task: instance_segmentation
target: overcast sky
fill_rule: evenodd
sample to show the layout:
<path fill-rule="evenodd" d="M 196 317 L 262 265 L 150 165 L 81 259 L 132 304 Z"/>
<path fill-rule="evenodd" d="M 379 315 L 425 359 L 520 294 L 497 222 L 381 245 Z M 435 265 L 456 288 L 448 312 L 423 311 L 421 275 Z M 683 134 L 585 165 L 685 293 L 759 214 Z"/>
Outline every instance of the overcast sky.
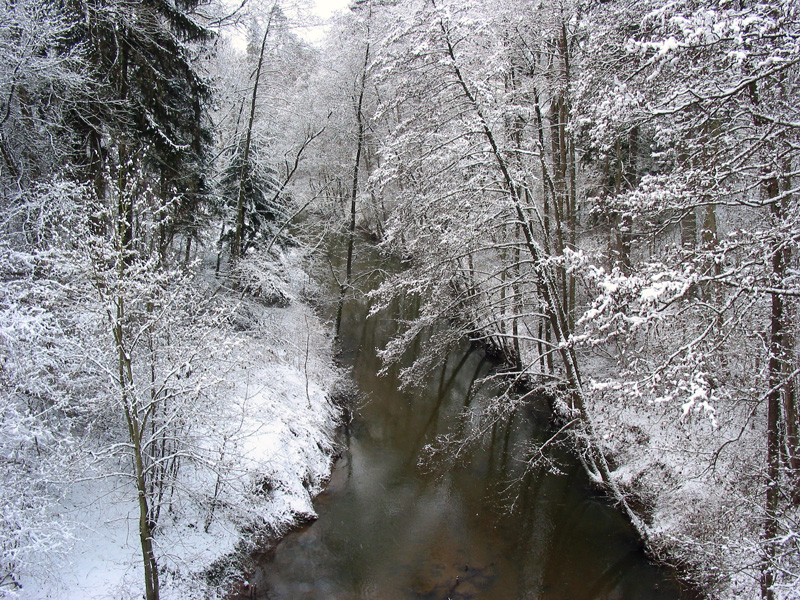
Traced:
<path fill-rule="evenodd" d="M 315 0 L 316 11 L 321 17 L 326 18 L 331 15 L 332 12 L 336 10 L 344 10 L 350 2 L 350 0 Z"/>
<path fill-rule="evenodd" d="M 323 19 L 327 19 L 336 11 L 346 10 L 352 0 L 313 0 L 315 7 L 314 12 Z M 299 35 L 308 42 L 312 43 L 322 38 L 325 32 L 325 25 L 318 27 L 313 27 L 303 28 L 298 31 Z"/>
<path fill-rule="evenodd" d="M 352 0 L 310 0 L 310 4 L 314 14 L 326 21 L 334 12 L 346 10 Z M 297 27 L 296 32 L 303 39 L 312 44 L 322 39 L 325 33 L 326 25 L 308 26 Z M 245 37 L 242 30 L 230 29 L 224 34 L 229 37 L 233 43 L 234 47 L 243 52 L 246 45 Z M 228 5 L 233 9 L 240 6 L 242 0 L 228 0 Z"/>

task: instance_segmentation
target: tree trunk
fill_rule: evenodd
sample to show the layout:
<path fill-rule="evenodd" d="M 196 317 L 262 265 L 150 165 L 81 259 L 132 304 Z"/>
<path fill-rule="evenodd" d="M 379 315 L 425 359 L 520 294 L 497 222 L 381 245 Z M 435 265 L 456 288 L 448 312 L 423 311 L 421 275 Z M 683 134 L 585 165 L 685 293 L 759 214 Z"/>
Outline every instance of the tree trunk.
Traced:
<path fill-rule="evenodd" d="M 779 292 L 773 292 L 769 295 L 771 300 L 769 353 L 768 364 L 767 425 L 767 475 L 764 522 L 764 552 L 761 579 L 761 591 L 763 600 L 774 600 L 776 596 L 773 587 L 776 579 L 775 562 L 778 546 L 777 538 L 779 529 L 779 505 L 781 494 L 781 433 L 783 401 L 786 391 L 787 380 L 784 366 L 787 358 L 785 340 L 786 330 L 785 297 Z M 771 265 L 774 285 L 779 288 L 786 275 L 785 255 L 781 240 L 775 240 L 772 252 Z M 780 193 L 777 179 L 772 178 L 767 183 L 767 195 L 769 199 L 776 199 Z M 779 200 L 772 201 L 771 211 L 775 224 L 779 224 L 784 216 Z"/>
<path fill-rule="evenodd" d="M 263 63 L 266 43 L 270 30 L 271 23 L 277 7 L 275 3 L 270 11 L 267 24 L 260 49 L 259 58 L 257 66 L 251 99 L 250 113 L 245 141 L 245 145 L 237 197 L 235 230 L 231 248 L 231 253 L 234 258 L 240 257 L 243 251 L 243 238 L 245 207 L 245 188 L 247 179 L 249 175 L 249 158 L 252 139 L 252 133 L 256 110 L 256 104 L 259 84 Z"/>
<path fill-rule="evenodd" d="M 364 141 L 363 101 L 366 87 L 367 71 L 370 54 L 370 43 L 367 39 L 362 68 L 358 95 L 355 104 L 356 128 L 357 132 L 356 153 L 353 166 L 350 199 L 350 206 L 345 280 L 341 285 L 335 328 L 335 336 L 339 337 L 345 294 L 352 282 L 352 270 L 355 236 L 359 175 L 361 158 Z"/>
<path fill-rule="evenodd" d="M 138 499 L 139 515 L 138 529 L 144 569 L 146 600 L 159 600 L 159 582 L 158 567 L 152 543 L 152 522 L 148 503 L 148 499 L 142 443 L 143 425 L 139 407 L 137 407 L 133 389 L 133 375 L 131 359 L 125 346 L 123 324 L 125 318 L 124 299 L 118 296 L 115 300 L 116 310 L 116 318 L 112 325 L 118 361 L 118 381 L 133 454 L 132 458 Z"/>
<path fill-rule="evenodd" d="M 561 357 L 574 406 L 579 412 L 581 423 L 585 431 L 587 450 L 594 476 L 603 482 L 617 501 L 642 539 L 647 539 L 647 527 L 632 509 L 611 475 L 610 468 L 606 459 L 595 443 L 598 437 L 586 406 L 586 396 L 583 388 L 576 355 L 570 339 L 571 333 L 568 320 L 560 301 L 559 286 L 547 268 L 544 253 L 535 238 L 533 229 L 526 216 L 517 186 L 509 169 L 506 160 L 482 111 L 460 70 L 451 39 L 443 21 L 439 22 L 453 74 L 466 99 L 478 118 L 479 126 L 490 147 L 490 152 L 501 174 L 502 184 L 510 198 L 524 237 L 524 245 L 530 256 L 538 292 L 549 312 L 550 322 L 555 338 L 555 345 Z"/>
<path fill-rule="evenodd" d="M 637 169 L 636 162 L 638 150 L 638 127 L 634 126 L 629 133 L 628 156 L 627 165 L 623 160 L 619 140 L 617 144 L 617 173 L 615 185 L 615 194 L 620 194 L 623 188 L 632 189 L 636 184 L 636 177 Z M 630 273 L 632 265 L 631 261 L 632 233 L 633 223 L 630 215 L 624 214 L 618 218 L 617 239 L 617 253 L 620 266 L 624 272 Z M 623 176 L 623 165 L 625 175 Z"/>
<path fill-rule="evenodd" d="M 783 378 L 780 356 L 782 348 L 783 297 L 778 293 L 771 293 L 771 310 L 770 353 L 768 364 L 768 384 L 770 388 L 767 398 L 767 482 L 764 527 L 764 564 L 762 568 L 761 583 L 762 599 L 767 600 L 775 600 L 773 586 L 775 582 L 774 561 L 776 554 L 776 538 L 778 531 L 777 515 L 780 492 L 779 478 L 780 470 L 780 442 L 781 382 Z M 782 260 L 778 258 L 779 253 L 774 253 L 773 258 L 773 270 L 780 269 Z"/>
<path fill-rule="evenodd" d="M 696 244 L 697 230 L 697 224 L 696 209 L 692 207 L 686 210 L 688 211 L 681 217 L 680 223 L 681 239 L 681 245 L 688 250 L 694 249 Z"/>

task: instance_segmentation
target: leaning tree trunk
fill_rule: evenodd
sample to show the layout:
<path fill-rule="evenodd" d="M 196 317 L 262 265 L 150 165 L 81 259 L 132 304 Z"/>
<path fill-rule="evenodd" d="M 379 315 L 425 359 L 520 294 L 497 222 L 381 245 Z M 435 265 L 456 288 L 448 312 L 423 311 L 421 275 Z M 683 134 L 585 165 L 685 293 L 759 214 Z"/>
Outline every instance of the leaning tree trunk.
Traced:
<path fill-rule="evenodd" d="M 470 89 L 462 73 L 455 55 L 454 46 L 444 22 L 439 23 L 453 75 L 466 100 L 478 119 L 480 130 L 489 145 L 491 154 L 501 175 L 501 183 L 511 202 L 523 235 L 523 245 L 529 254 L 538 292 L 548 310 L 550 323 L 555 337 L 554 343 L 561 357 L 572 398 L 574 408 L 578 410 L 581 424 L 584 429 L 589 460 L 587 464 L 593 471 L 593 475 L 603 483 L 620 506 L 642 539 L 648 539 L 646 525 L 630 506 L 613 478 L 606 458 L 594 442 L 599 439 L 587 409 L 586 395 L 582 383 L 576 355 L 570 339 L 571 335 L 568 317 L 560 300 L 565 287 L 547 270 L 546 255 L 534 237 L 534 230 L 526 215 L 519 188 L 512 175 L 506 160 L 475 96 Z"/>

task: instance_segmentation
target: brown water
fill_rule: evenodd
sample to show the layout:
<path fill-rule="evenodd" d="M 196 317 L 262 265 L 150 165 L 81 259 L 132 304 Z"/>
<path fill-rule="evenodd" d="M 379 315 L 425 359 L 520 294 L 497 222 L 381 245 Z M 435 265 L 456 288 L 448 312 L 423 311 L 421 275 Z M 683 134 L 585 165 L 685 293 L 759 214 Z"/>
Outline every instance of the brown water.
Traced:
<path fill-rule="evenodd" d="M 438 435 L 457 432 L 464 422 L 459 417 L 463 409 L 486 401 L 493 391 L 487 388 L 472 392 L 473 382 L 490 372 L 493 366 L 480 350 L 467 344 L 455 350 L 421 390 L 399 392 L 396 371 L 383 378 L 376 375 L 381 366 L 376 353 L 397 330 L 397 318 L 404 316 L 398 306 L 367 319 L 365 301 L 346 302 L 341 333 L 342 361 L 350 367 L 364 399 L 330 483 L 315 503 L 319 521 L 287 537 L 278 547 L 273 561 L 261 565 L 262 597 L 277 600 L 396 600 L 419 599 L 662 600 L 694 597 L 680 589 L 670 570 L 653 566 L 646 559 L 631 528 L 607 500 L 591 488 L 577 461 L 565 453 L 555 456 L 564 474 L 557 475 L 545 470 L 525 471 L 520 459 L 525 443 L 550 438 L 546 406 L 532 406 L 496 428 L 462 465 L 432 474 L 417 467 L 422 449 Z M 376 264 L 373 256 L 360 265 L 363 272 Z"/>

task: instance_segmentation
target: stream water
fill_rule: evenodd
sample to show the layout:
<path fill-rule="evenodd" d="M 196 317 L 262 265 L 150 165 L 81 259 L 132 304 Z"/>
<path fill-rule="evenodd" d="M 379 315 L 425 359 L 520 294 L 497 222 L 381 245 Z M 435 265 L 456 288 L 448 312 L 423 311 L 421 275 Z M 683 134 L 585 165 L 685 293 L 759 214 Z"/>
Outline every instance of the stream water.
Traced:
<path fill-rule="evenodd" d="M 442 434 L 456 432 L 463 422 L 458 418 L 465 407 L 484 401 L 492 389 L 472 391 L 473 383 L 494 367 L 480 349 L 466 344 L 455 350 L 422 389 L 400 392 L 396 369 L 383 377 L 376 375 L 382 366 L 376 352 L 397 330 L 404 309 L 398 305 L 367 319 L 367 302 L 358 299 L 345 303 L 341 331 L 341 361 L 351 368 L 363 399 L 328 487 L 314 502 L 319 520 L 281 541 L 271 561 L 260 565 L 260 597 L 275 600 L 537 599 L 542 600 L 662 600 L 696 597 L 679 586 L 672 571 L 649 564 L 633 532 L 621 515 L 590 485 L 577 460 L 566 454 L 557 457 L 562 475 L 543 469 L 526 472 L 520 459 L 524 444 L 551 437 L 546 406 L 534 406 L 494 429 L 461 465 L 443 472 L 428 472 L 417 466 L 423 447 Z M 377 256 L 360 249 L 356 272 L 365 273 L 377 265 Z"/>

